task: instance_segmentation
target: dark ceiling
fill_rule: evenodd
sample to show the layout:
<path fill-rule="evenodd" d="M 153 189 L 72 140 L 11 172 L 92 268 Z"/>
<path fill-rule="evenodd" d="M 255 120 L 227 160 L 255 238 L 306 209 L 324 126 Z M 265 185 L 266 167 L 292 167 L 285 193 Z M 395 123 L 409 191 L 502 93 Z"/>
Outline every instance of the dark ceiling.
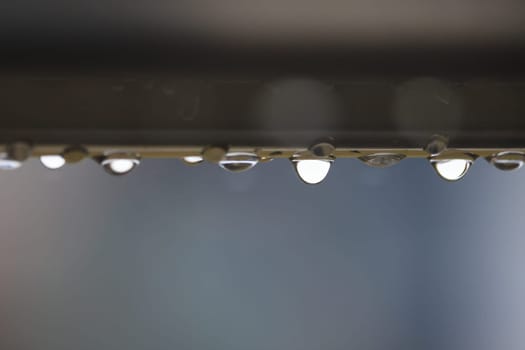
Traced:
<path fill-rule="evenodd" d="M 0 13 L 0 38 L 4 67 L 61 69 L 99 68 L 162 69 L 222 72 L 243 69 L 248 72 L 308 72 L 385 73 L 422 72 L 433 73 L 485 72 L 502 73 L 521 70 L 520 60 L 524 58 L 525 2 L 512 0 L 417 1 L 407 0 L 299 1 L 295 0 L 247 1 L 200 1 L 17 1 L 3 4 Z"/>

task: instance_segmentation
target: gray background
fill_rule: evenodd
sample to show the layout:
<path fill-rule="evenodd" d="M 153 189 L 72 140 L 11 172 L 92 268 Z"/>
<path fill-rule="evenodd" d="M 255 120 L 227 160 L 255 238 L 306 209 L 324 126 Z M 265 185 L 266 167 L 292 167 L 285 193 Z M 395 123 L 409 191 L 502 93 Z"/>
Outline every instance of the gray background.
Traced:
<path fill-rule="evenodd" d="M 225 350 L 394 349 L 522 349 L 525 343 L 524 218 L 524 172 L 504 173 L 490 167 L 484 160 L 478 160 L 464 180 L 450 184 L 439 179 L 424 160 L 407 160 L 390 169 L 373 169 L 352 160 L 338 160 L 324 184 L 310 187 L 300 183 L 287 161 L 274 161 L 242 174 L 229 174 L 213 166 L 187 167 L 177 161 L 146 160 L 135 172 L 123 178 L 111 177 L 90 161 L 55 172 L 47 171 L 34 159 L 17 171 L 0 173 L 1 199 L 0 226 L 0 349 L 203 349 Z"/>

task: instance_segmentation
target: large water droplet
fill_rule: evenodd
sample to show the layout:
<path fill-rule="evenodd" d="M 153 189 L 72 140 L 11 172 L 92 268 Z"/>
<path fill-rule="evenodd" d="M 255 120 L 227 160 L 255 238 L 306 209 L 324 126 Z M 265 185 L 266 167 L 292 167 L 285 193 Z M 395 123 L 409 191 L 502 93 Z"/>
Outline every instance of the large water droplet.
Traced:
<path fill-rule="evenodd" d="M 438 175 L 442 178 L 448 181 L 455 181 L 459 180 L 464 177 L 469 169 L 473 162 L 472 160 L 464 159 L 438 159 L 436 160 L 431 160 L 431 163 Z"/>
<path fill-rule="evenodd" d="M 328 174 L 332 164 L 333 160 L 323 159 L 305 159 L 301 160 L 294 160 L 293 163 L 296 171 L 299 177 L 304 183 L 309 184 L 317 184 L 321 182 L 325 179 Z"/>

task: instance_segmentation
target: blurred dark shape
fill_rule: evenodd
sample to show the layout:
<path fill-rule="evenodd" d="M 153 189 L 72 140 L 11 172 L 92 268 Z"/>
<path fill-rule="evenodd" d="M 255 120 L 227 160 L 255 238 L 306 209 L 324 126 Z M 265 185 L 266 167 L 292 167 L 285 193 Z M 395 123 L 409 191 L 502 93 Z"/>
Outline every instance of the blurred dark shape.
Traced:
<path fill-rule="evenodd" d="M 316 128 L 325 128 L 330 129 L 337 125 L 338 120 L 342 117 L 341 102 L 335 93 L 333 87 L 323 82 L 310 79 L 282 79 L 284 80 L 274 81 L 267 84 L 255 102 L 255 114 L 259 124 L 262 129 L 275 129 L 306 130 Z"/>
<path fill-rule="evenodd" d="M 236 0 L 218 1 L 209 0 L 185 1 L 147 1 L 113 0 L 105 2 L 78 0 L 71 2 L 60 0 L 45 1 L 26 0 L 7 3 L 0 13 L 0 40 L 2 69 L 10 73 L 15 67 L 26 73 L 30 70 L 45 72 L 55 71 L 144 72 L 174 71 L 195 74 L 221 74 L 234 71 L 246 74 L 291 74 L 311 76 L 322 72 L 334 75 L 445 76 L 451 74 L 464 76 L 480 74 L 507 74 L 523 73 L 525 5 L 522 1 L 506 0 L 419 1 L 405 0 L 302 1 L 298 0 L 240 1 Z"/>
<path fill-rule="evenodd" d="M 459 130 L 462 126 L 463 108 L 461 99 L 457 91 L 452 83 L 443 81 L 433 78 L 416 78 L 408 81 L 397 87 L 394 105 L 394 112 L 395 122 L 400 133 L 421 130 L 433 130 L 437 133 L 450 130 Z"/>

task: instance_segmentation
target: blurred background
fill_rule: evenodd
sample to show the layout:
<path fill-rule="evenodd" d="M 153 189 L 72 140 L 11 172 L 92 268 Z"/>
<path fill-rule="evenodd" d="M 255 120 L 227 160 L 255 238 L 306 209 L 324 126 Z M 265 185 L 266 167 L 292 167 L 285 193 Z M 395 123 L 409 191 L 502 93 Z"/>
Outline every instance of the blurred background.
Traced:
<path fill-rule="evenodd" d="M 522 349 L 525 342 L 524 222 L 524 172 L 501 173 L 480 158 L 465 178 L 457 183 L 444 183 L 423 159 L 408 159 L 389 169 L 370 168 L 354 160 L 338 160 L 324 183 L 315 187 L 301 184 L 288 161 L 278 160 L 260 165 L 245 174 L 229 174 L 215 166 L 187 167 L 175 160 L 147 160 L 134 172 L 122 178 L 109 176 L 91 160 L 53 173 L 45 169 L 34 159 L 17 171 L 0 173 L 3 203 L 0 212 L 0 349 L 131 349 L 267 350 L 398 349 Z"/>
<path fill-rule="evenodd" d="M 16 172 L 0 172 L 0 350 L 166 350 L 523 350 L 525 342 L 525 259 L 524 172 L 501 173 L 480 158 L 461 182 L 449 184 L 438 178 L 429 164 L 421 159 L 409 159 L 390 169 L 369 168 L 355 160 L 338 160 L 324 184 L 305 187 L 286 160 L 276 160 L 241 174 L 230 174 L 214 166 L 187 167 L 177 161 L 146 159 L 136 171 L 122 178 L 108 176 L 96 163 L 88 161 L 51 173 L 33 159 Z M 311 130 L 322 135 L 321 126 L 354 132 L 349 140 L 361 137 L 369 147 L 382 131 L 399 132 L 387 145 L 425 145 L 403 132 L 424 128 L 423 143 L 438 130 L 474 131 L 462 145 L 524 147 L 525 2 L 521 0 L 384 0 L 150 1 L 22 0 L 0 5 L 0 134 L 2 142 L 25 140 L 51 144 L 186 144 L 210 144 L 218 141 L 200 131 L 233 129 L 234 138 L 224 136 L 225 144 L 269 145 L 254 139 L 258 132 L 283 125 L 294 131 Z M 169 80 L 169 76 L 200 80 L 237 80 L 242 78 L 275 82 L 273 88 L 233 86 L 228 96 L 226 84 L 214 90 L 194 83 L 146 82 L 153 77 Z M 381 85 L 343 86 L 338 90 L 349 104 L 343 109 L 319 80 L 358 81 L 362 78 L 381 80 Z M 469 88 L 456 95 L 465 81 Z M 124 139 L 126 128 L 136 131 Z M 482 143 L 471 141 L 481 134 Z"/>

